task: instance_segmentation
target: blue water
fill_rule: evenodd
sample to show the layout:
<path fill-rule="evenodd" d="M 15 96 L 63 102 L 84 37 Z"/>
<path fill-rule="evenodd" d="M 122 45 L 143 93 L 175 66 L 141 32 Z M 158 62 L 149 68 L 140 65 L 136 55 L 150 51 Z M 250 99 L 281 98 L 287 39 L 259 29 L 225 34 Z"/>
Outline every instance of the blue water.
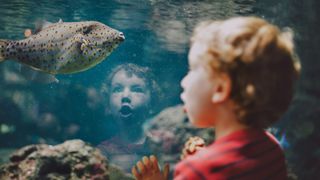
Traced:
<path fill-rule="evenodd" d="M 84 72 L 68 75 L 56 75 L 60 82 L 56 84 L 45 84 L 29 81 L 21 83 L 12 81 L 13 75 L 7 72 L 19 74 L 16 62 L 9 61 L 2 63 L 0 67 L 5 75 L 1 78 L 2 85 L 3 97 L 11 99 L 21 112 L 17 120 L 28 123 L 39 120 L 44 113 L 52 113 L 60 123 L 65 124 L 70 121 L 75 123 L 79 122 L 83 125 L 92 126 L 96 119 L 103 119 L 103 102 L 96 102 L 96 107 L 92 109 L 88 108 L 86 104 L 88 100 L 86 93 L 90 88 L 98 92 L 107 74 L 115 65 L 127 62 L 150 67 L 153 71 L 165 95 L 158 107 L 165 107 L 181 103 L 179 96 L 181 90 L 180 81 L 187 71 L 187 54 L 190 35 L 194 26 L 202 20 L 227 18 L 239 14 L 249 14 L 253 12 L 253 1 L 242 3 L 226 2 L 222 0 L 212 1 L 192 1 L 188 2 L 178 1 L 149 1 L 141 0 L 131 1 L 127 0 L 91 1 L 80 0 L 76 1 L 8 1 L 0 2 L 0 39 L 10 39 L 15 40 L 24 38 L 24 30 L 28 28 L 34 28 L 34 24 L 40 20 L 45 20 L 51 22 L 57 22 L 60 18 L 66 22 L 94 20 L 99 21 L 124 33 L 127 39 L 104 61 L 95 67 Z M 71 137 L 60 135 L 51 136 L 53 140 L 61 141 Z M 86 138 L 91 135 L 82 134 L 78 135 L 89 141 L 96 138 Z M 13 142 L 8 146 L 27 144 L 21 141 L 17 143 Z M 17 113 L 11 110 L 5 113 L 9 115 Z"/>
<path fill-rule="evenodd" d="M 39 20 L 45 20 L 56 23 L 60 18 L 65 22 L 84 21 L 90 20 L 99 21 L 125 33 L 126 39 L 106 60 L 94 67 L 84 72 L 68 75 L 58 75 L 59 83 L 55 84 L 45 84 L 29 81 L 21 80 L 16 62 L 8 61 L 0 64 L 0 122 L 7 125 L 11 134 L 1 134 L 0 148 L 19 147 L 27 144 L 43 142 L 55 144 L 71 138 L 80 138 L 95 145 L 110 133 L 108 132 L 97 134 L 95 128 L 104 128 L 105 110 L 105 102 L 98 95 L 101 89 L 101 84 L 105 81 L 106 75 L 116 65 L 128 62 L 149 67 L 153 70 L 157 81 L 165 94 L 158 105 L 160 110 L 181 103 L 179 93 L 181 92 L 180 81 L 187 71 L 187 55 L 189 44 L 189 38 L 193 29 L 198 22 L 210 19 L 223 19 L 238 15 L 254 15 L 266 18 L 272 22 L 284 27 L 289 26 L 297 31 L 298 51 L 303 58 L 308 58 L 308 51 L 303 51 L 303 46 L 309 45 L 308 41 L 312 35 L 301 38 L 311 25 L 315 23 L 317 14 L 312 3 L 305 3 L 302 8 L 303 12 L 311 12 L 306 15 L 296 10 L 300 5 L 298 1 L 268 1 L 242 0 L 212 0 L 192 1 L 174 0 L 95 0 L 90 1 L 82 0 L 46 0 L 42 1 L 12 0 L 0 0 L 0 39 L 24 39 L 23 31 L 28 28 L 33 28 L 35 23 Z M 311 83 L 310 79 L 314 82 L 319 63 L 314 64 L 309 61 L 301 61 L 307 67 L 308 71 L 303 72 L 302 77 L 307 80 L 299 84 L 302 92 L 296 101 L 307 102 L 314 108 L 314 99 L 319 97 L 319 84 Z M 75 125 L 80 129 L 78 133 L 71 135 L 66 132 L 65 127 Z M 285 116 L 286 121 L 295 117 L 294 113 Z M 50 124 L 52 117 L 57 124 Z M 283 127 L 289 126 L 285 123 L 279 126 Z"/>

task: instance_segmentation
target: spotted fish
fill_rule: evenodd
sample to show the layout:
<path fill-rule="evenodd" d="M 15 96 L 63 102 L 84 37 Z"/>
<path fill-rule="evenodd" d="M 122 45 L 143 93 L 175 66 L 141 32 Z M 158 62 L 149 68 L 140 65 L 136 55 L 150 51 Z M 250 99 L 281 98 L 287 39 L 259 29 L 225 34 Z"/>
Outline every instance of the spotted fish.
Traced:
<path fill-rule="evenodd" d="M 31 67 L 34 69 L 51 74 L 69 74 L 84 71 L 96 65 L 106 58 L 125 38 L 123 33 L 111 28 L 104 24 L 95 21 L 73 22 L 64 22 L 60 21 L 56 23 L 50 23 L 46 22 L 38 27 L 35 34 L 29 34 L 27 38 L 22 40 L 0 40 L 0 61 L 9 60 L 13 60 Z"/>

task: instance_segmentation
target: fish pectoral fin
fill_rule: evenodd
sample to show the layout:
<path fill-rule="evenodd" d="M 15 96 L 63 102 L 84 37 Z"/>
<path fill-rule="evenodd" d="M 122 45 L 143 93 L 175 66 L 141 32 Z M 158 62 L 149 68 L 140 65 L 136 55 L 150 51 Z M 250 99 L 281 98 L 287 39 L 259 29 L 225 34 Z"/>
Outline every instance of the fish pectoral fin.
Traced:
<path fill-rule="evenodd" d="M 89 41 L 91 40 L 86 39 L 82 34 L 78 34 L 75 36 L 74 37 L 75 42 L 79 44 L 79 46 L 77 47 L 79 47 L 82 54 L 86 54 L 88 52 L 89 48 L 93 48 L 94 45 Z"/>
<path fill-rule="evenodd" d="M 81 51 L 84 51 L 85 48 L 89 46 L 90 43 L 89 40 L 82 38 L 81 41 L 81 46 L 80 47 Z"/>
<path fill-rule="evenodd" d="M 84 38 L 82 38 L 81 41 L 80 49 L 82 53 L 86 54 L 89 48 L 93 48 L 94 46 L 94 44 L 93 44 L 88 40 Z"/>

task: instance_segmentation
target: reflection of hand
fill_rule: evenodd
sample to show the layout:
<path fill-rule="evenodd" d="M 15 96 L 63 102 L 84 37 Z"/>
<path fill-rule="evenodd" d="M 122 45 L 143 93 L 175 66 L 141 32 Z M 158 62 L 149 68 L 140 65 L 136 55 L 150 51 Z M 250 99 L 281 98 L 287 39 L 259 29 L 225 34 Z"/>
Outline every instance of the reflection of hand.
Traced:
<path fill-rule="evenodd" d="M 132 169 L 132 173 L 136 178 L 138 180 L 166 180 L 168 179 L 169 169 L 169 164 L 165 164 L 165 165 L 162 172 L 159 168 L 158 161 L 156 157 L 152 155 L 149 158 L 145 156 L 142 159 L 142 161 L 138 161 L 135 168 L 134 166 Z"/>
<path fill-rule="evenodd" d="M 187 142 L 186 142 L 182 151 L 181 159 L 185 159 L 187 156 L 195 154 L 195 152 L 196 152 L 201 149 L 204 148 L 205 143 L 203 139 L 199 137 L 195 136 L 196 137 L 190 137 Z"/>

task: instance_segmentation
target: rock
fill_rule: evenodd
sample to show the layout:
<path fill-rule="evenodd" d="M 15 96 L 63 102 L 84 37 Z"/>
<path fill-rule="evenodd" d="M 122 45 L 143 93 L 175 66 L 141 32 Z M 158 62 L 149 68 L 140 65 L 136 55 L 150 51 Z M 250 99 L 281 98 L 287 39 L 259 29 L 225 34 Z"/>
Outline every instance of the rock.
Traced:
<path fill-rule="evenodd" d="M 135 180 L 135 178 L 131 175 L 127 174 L 117 166 L 115 165 L 110 164 L 109 167 L 110 174 L 109 175 L 110 180 Z"/>
<path fill-rule="evenodd" d="M 5 164 L 0 167 L 0 179 L 54 179 L 58 180 L 69 179 L 109 179 L 109 173 L 107 159 L 101 154 L 99 150 L 88 145 L 80 140 L 71 140 L 59 145 L 53 146 L 43 144 L 35 145 L 30 145 L 20 149 L 13 153 L 10 158 L 10 162 Z"/>

